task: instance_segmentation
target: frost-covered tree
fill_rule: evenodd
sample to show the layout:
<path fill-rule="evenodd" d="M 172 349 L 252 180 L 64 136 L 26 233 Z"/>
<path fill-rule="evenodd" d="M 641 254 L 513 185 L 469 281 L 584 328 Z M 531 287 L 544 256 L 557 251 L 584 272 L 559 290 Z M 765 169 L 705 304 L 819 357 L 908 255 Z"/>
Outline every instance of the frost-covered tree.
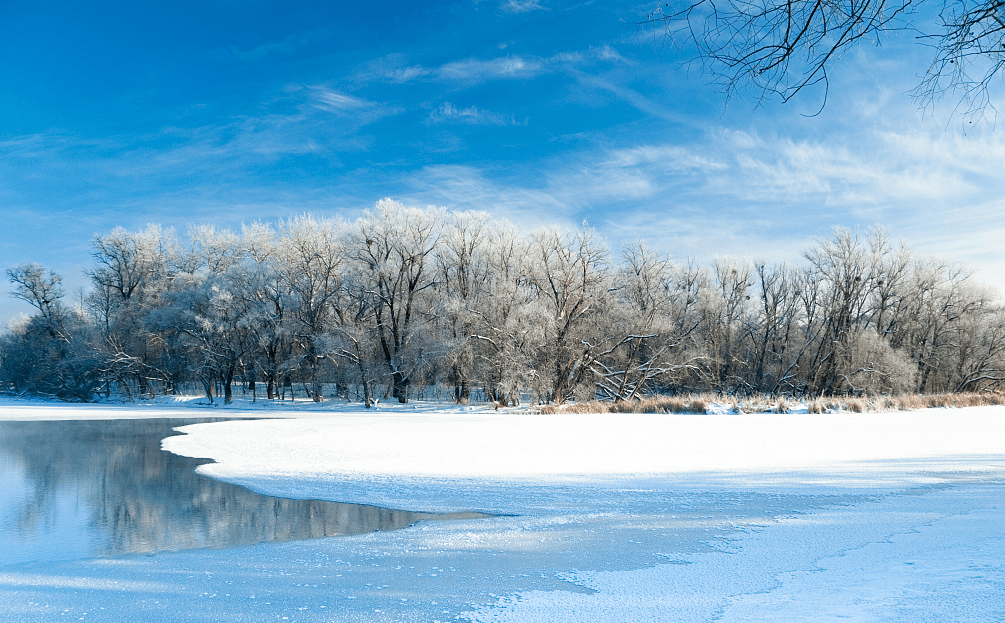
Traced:
<path fill-rule="evenodd" d="M 443 324 L 443 333 L 448 345 L 445 359 L 449 366 L 445 381 L 452 387 L 455 402 L 467 404 L 474 379 L 477 355 L 484 346 L 476 336 L 485 323 L 485 311 L 493 294 L 493 267 L 491 261 L 491 247 L 501 234 L 497 223 L 493 223 L 486 212 L 463 212 L 449 215 L 444 227 L 436 257 L 438 272 L 436 290 L 439 294 L 440 308 L 438 313 Z"/>
<path fill-rule="evenodd" d="M 177 263 L 182 257 L 173 230 L 163 230 L 160 226 L 150 225 L 144 230 L 132 233 L 118 227 L 105 236 L 96 236 L 92 242 L 95 267 L 86 271 L 94 287 L 87 300 L 87 309 L 97 325 L 100 338 L 96 344 L 104 365 L 102 373 L 106 380 L 116 382 L 121 390 L 127 393 L 134 382 L 141 395 L 151 394 L 150 382 L 164 380 L 167 375 L 164 367 L 165 343 L 149 332 L 144 323 L 148 313 L 159 305 L 159 297 L 172 287 L 172 282 L 179 271 Z"/>
<path fill-rule="evenodd" d="M 498 405 L 592 399 L 635 400 L 647 395 L 700 391 L 783 393 L 797 395 L 932 392 L 1001 389 L 1005 379 L 1005 315 L 996 294 L 972 282 L 970 272 L 933 258 L 918 258 L 879 229 L 864 236 L 841 228 L 805 251 L 802 267 L 720 258 L 709 266 L 679 263 L 638 243 L 615 260 L 594 230 L 522 232 L 511 223 L 476 212 L 451 213 L 440 208 L 415 208 L 387 199 L 354 222 L 308 215 L 244 226 L 239 234 L 206 225 L 191 227 L 183 239 L 154 225 L 135 233 L 118 228 L 93 240 L 95 265 L 88 271 L 93 287 L 79 310 L 65 307 L 60 277 L 33 263 L 7 269 L 14 296 L 32 304 L 37 312 L 0 337 L 0 383 L 11 389 L 86 401 L 97 391 L 133 396 L 175 391 L 197 382 L 212 399 L 218 389 L 229 402 L 235 382 L 265 380 L 268 398 L 284 397 L 294 381 L 318 401 L 333 383 L 336 397 L 361 397 L 365 405 L 390 395 L 401 401 L 433 383 L 447 386 L 458 403 L 481 393 Z"/>
<path fill-rule="evenodd" d="M 437 284 L 434 252 L 440 244 L 440 231 L 446 216 L 445 210 L 431 207 L 424 209 L 409 207 L 389 198 L 377 202 L 376 210 L 365 214 L 352 225 L 350 256 L 358 265 L 368 281 L 367 295 L 371 298 L 373 329 L 390 382 L 392 396 L 402 403 L 406 402 L 408 387 L 429 356 L 437 354 L 437 346 L 423 341 L 423 335 L 430 333 L 437 306 L 432 288 Z"/>
<path fill-rule="evenodd" d="M 748 325 L 751 344 L 749 370 L 749 384 L 759 391 L 773 393 L 783 390 L 791 391 L 793 378 L 792 372 L 800 352 L 797 344 L 793 343 L 799 332 L 798 271 L 784 264 L 770 266 L 761 260 L 754 264 L 754 291 Z"/>
<path fill-rule="evenodd" d="M 622 262 L 614 276 L 613 297 L 608 306 L 609 311 L 601 329 L 610 341 L 610 346 L 595 354 L 592 366 L 599 395 L 616 400 L 630 400 L 658 392 L 664 388 L 685 384 L 690 376 L 700 375 L 708 359 L 695 345 L 697 323 L 687 318 L 696 299 L 691 289 L 694 282 L 688 268 L 677 266 L 669 256 L 657 253 L 641 242 L 624 249 Z"/>
<path fill-rule="evenodd" d="M 90 348 L 91 330 L 86 320 L 78 310 L 67 310 L 62 301 L 61 276 L 34 263 L 25 263 L 7 270 L 8 279 L 15 287 L 12 295 L 31 304 L 38 311 L 34 315 L 15 324 L 8 333 L 0 337 L 0 382 L 19 393 L 27 392 L 54 396 L 68 400 L 89 401 L 98 387 L 97 365 Z"/>
<path fill-rule="evenodd" d="M 348 269 L 348 236 L 347 225 L 339 219 L 321 219 L 306 215 L 289 219 L 280 223 L 275 267 L 290 298 L 290 319 L 294 322 L 292 335 L 297 346 L 296 360 L 291 360 L 286 364 L 289 369 L 302 369 L 311 383 L 311 394 L 314 401 L 322 401 L 323 367 L 331 362 L 319 348 L 326 336 L 346 322 L 346 309 L 348 302 L 344 275 Z"/>
<path fill-rule="evenodd" d="M 544 389 L 537 386 L 540 378 L 536 370 L 537 351 L 545 341 L 543 316 L 547 313 L 537 301 L 529 281 L 530 259 L 527 241 L 511 223 L 496 220 L 491 226 L 483 247 L 488 282 L 476 308 L 471 309 L 473 322 L 471 339 L 468 343 L 472 354 L 472 375 L 484 387 L 489 399 L 497 405 L 507 406 L 521 404 L 521 392 L 534 389 L 540 394 Z"/>
<path fill-rule="evenodd" d="M 38 263 L 25 263 L 9 269 L 6 272 L 8 279 L 15 287 L 12 296 L 28 303 L 37 310 L 44 324 L 55 335 L 62 331 L 62 326 L 65 319 L 65 310 L 62 303 L 62 299 L 65 294 L 61 286 L 62 277 L 52 271 L 48 271 Z"/>
<path fill-rule="evenodd" d="M 597 323 L 602 321 L 609 305 L 609 252 L 605 243 L 597 237 L 593 230 L 584 227 L 571 236 L 554 229 L 545 229 L 534 234 L 529 244 L 530 262 L 528 280 L 542 311 L 540 318 L 544 331 L 544 342 L 539 349 L 537 371 L 548 387 L 544 396 L 549 401 L 560 403 L 575 396 L 592 398 L 595 388 L 590 368 L 596 354 L 609 347 L 609 339 L 596 330 Z"/>
<path fill-rule="evenodd" d="M 252 384 L 260 375 L 266 381 L 266 397 L 271 400 L 277 396 L 282 364 L 291 359 L 294 348 L 291 310 L 294 304 L 292 293 L 280 269 L 280 238 L 275 228 L 262 222 L 242 227 L 242 244 L 245 254 L 243 270 L 246 277 L 246 290 L 243 295 L 249 299 L 256 308 L 254 330 L 257 345 L 246 358 Z"/>

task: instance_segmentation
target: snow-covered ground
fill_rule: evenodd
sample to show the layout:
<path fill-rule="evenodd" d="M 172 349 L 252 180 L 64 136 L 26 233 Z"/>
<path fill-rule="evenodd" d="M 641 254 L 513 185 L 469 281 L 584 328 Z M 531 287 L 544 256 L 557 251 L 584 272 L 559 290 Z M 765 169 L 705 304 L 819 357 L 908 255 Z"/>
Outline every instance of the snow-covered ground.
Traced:
<path fill-rule="evenodd" d="M 192 425 L 163 443 L 173 453 L 216 459 L 204 472 L 273 495 L 368 503 L 414 510 L 481 510 L 501 514 L 491 519 L 423 523 L 403 531 L 224 550 L 206 550 L 109 560 L 88 560 L 0 568 L 0 620 L 9 621 L 659 621 L 1005 621 L 1005 408 L 936 409 L 905 413 L 829 414 L 589 415 L 546 415 L 420 405 L 390 406 L 369 412 L 299 403 L 295 406 L 215 409 L 213 415 L 289 417 Z M 138 407 L 93 407 L 82 410 L 94 418 L 102 410 L 203 416 L 175 402 Z M 0 417 L 45 417 L 36 403 L 0 404 Z"/>

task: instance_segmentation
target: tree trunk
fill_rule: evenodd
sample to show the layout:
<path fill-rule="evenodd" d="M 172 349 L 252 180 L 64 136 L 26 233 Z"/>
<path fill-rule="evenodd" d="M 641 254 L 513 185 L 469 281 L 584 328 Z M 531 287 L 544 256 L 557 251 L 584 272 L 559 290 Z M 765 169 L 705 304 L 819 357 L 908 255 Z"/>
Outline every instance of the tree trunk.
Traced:
<path fill-rule="evenodd" d="M 398 371 L 397 371 L 392 374 L 392 381 L 393 385 L 392 392 L 392 396 L 397 399 L 399 403 L 403 404 L 407 403 L 407 388 L 409 384 L 409 380 L 405 375 Z"/>
<path fill-rule="evenodd" d="M 139 394 L 141 398 L 146 396 L 153 397 L 151 390 L 150 392 L 148 381 L 144 375 L 141 374 L 137 376 L 139 387 Z"/>
<path fill-rule="evenodd" d="M 365 408 L 369 409 L 372 405 L 372 401 L 370 388 L 368 383 L 364 380 L 362 384 L 363 390 L 364 402 Z"/>
<path fill-rule="evenodd" d="M 225 399 L 225 404 L 231 404 L 233 396 L 232 389 L 233 376 L 235 372 L 234 368 L 230 368 L 225 374 L 224 378 L 221 380 L 223 384 Z"/>
<path fill-rule="evenodd" d="M 454 397 L 455 403 L 465 405 L 469 404 L 469 396 L 470 392 L 466 379 L 461 379 L 458 385 L 455 385 L 454 392 Z"/>

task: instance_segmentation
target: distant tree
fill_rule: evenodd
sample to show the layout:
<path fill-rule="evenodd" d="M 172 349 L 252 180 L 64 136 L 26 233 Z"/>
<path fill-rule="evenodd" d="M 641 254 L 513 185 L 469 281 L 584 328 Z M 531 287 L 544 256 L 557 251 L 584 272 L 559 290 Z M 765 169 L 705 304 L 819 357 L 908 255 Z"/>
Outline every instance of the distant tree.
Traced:
<path fill-rule="evenodd" d="M 36 263 L 25 263 L 9 269 L 6 272 L 9 280 L 16 288 L 10 295 L 30 304 L 37 309 L 47 329 L 55 334 L 61 331 L 65 313 L 61 301 L 65 293 L 61 287 L 62 277 Z"/>
<path fill-rule="evenodd" d="M 269 400 L 276 398 L 280 381 L 280 369 L 283 363 L 291 358 L 293 350 L 292 308 L 294 304 L 293 295 L 280 267 L 280 238 L 274 227 L 261 223 L 256 223 L 242 227 L 242 245 L 246 254 L 245 273 L 248 277 L 246 290 L 243 295 L 251 299 L 257 308 L 254 332 L 257 337 L 257 346 L 247 358 L 253 375 L 261 374 L 266 382 L 266 393 Z"/>
<path fill-rule="evenodd" d="M 917 367 L 907 353 L 893 349 L 873 328 L 856 328 L 848 340 L 841 347 L 845 351 L 838 353 L 839 366 L 836 371 L 841 383 L 842 393 L 857 395 L 881 395 L 900 394 L 912 392 L 916 386 Z"/>
<path fill-rule="evenodd" d="M 97 366 L 89 348 L 90 328 L 80 313 L 66 309 L 62 302 L 61 276 L 34 263 L 26 263 L 7 270 L 8 279 L 15 285 L 13 296 L 29 303 L 39 311 L 35 315 L 15 325 L 6 335 L 0 336 L 0 381 L 18 392 L 28 392 L 78 401 L 90 401 L 98 386 L 96 370 Z"/>
<path fill-rule="evenodd" d="M 164 308 L 174 315 L 174 326 L 183 342 L 188 344 L 192 352 L 193 373 L 202 383 L 208 399 L 213 400 L 213 387 L 218 381 L 223 390 L 225 403 L 231 403 L 233 382 L 242 365 L 242 360 L 255 346 L 256 309 L 250 299 L 240 296 L 242 289 L 237 285 L 244 278 L 238 265 L 223 273 L 210 273 L 187 289 L 173 293 L 170 297 L 176 297 L 172 304 Z"/>
<path fill-rule="evenodd" d="M 743 341 L 744 327 L 749 312 L 750 290 L 752 286 L 752 267 L 749 262 L 724 259 L 718 259 L 713 262 L 714 290 L 707 292 L 703 298 L 704 327 L 708 342 L 708 351 L 712 358 L 711 365 L 712 381 L 718 391 L 730 391 L 744 384 L 749 372 L 746 368 L 749 360 L 747 354 L 740 351 L 745 345 Z M 744 387 L 742 391 L 750 391 L 750 387 Z"/>
<path fill-rule="evenodd" d="M 804 257 L 810 262 L 812 278 L 820 283 L 822 297 L 815 302 L 820 306 L 818 318 L 822 326 L 809 366 L 808 390 L 815 394 L 840 394 L 844 387 L 842 373 L 848 362 L 841 360 L 852 352 L 853 336 L 871 310 L 867 308 L 870 283 L 875 279 L 869 251 L 857 234 L 845 229 L 836 229 L 833 238 L 819 240 L 817 245 L 804 253 Z"/>
<path fill-rule="evenodd" d="M 972 315 L 961 326 L 954 370 L 952 390 L 957 392 L 966 391 L 979 391 L 999 388 L 1005 381 L 1005 312 L 1000 304 L 995 304 L 985 298 L 980 304 L 981 312 Z"/>
<path fill-rule="evenodd" d="M 317 341 L 318 353 L 332 361 L 345 365 L 349 369 L 345 375 L 346 383 L 353 379 L 362 397 L 365 408 L 370 408 L 374 403 L 375 398 L 373 390 L 376 379 L 382 376 L 379 372 L 379 359 L 373 337 L 373 299 L 369 296 L 369 292 L 357 275 L 346 275 L 347 303 L 343 311 L 343 321 L 332 328 L 331 332 L 320 337 Z M 345 397 L 350 397 L 346 386 Z"/>
<path fill-rule="evenodd" d="M 786 265 L 769 266 L 761 260 L 754 263 L 754 279 L 757 286 L 752 288 L 755 296 L 747 326 L 751 343 L 751 353 L 749 367 L 749 383 L 760 392 L 775 393 L 784 387 L 789 388 L 791 366 L 794 364 L 792 342 L 798 331 L 799 311 L 797 288 L 798 272 Z"/>

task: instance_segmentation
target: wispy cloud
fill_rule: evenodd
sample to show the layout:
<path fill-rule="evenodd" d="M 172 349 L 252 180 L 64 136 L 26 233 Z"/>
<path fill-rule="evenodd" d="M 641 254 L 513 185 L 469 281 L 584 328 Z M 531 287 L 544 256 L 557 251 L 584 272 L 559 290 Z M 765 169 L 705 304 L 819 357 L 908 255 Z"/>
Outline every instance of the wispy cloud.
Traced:
<path fill-rule="evenodd" d="M 334 112 L 335 111 L 357 110 L 373 108 L 375 103 L 334 91 L 325 87 L 317 86 L 311 87 L 313 94 L 314 106 L 318 108 Z"/>
<path fill-rule="evenodd" d="M 592 53 L 598 58 L 604 60 L 613 60 L 623 62 L 627 62 L 625 58 L 614 48 L 606 44 L 592 50 Z"/>
<path fill-rule="evenodd" d="M 770 260 L 796 260 L 801 248 L 813 241 L 811 236 L 827 232 L 799 230 L 780 224 L 777 230 L 768 232 L 763 222 L 736 215 L 723 215 L 705 208 L 714 198 L 700 197 L 700 175 L 681 180 L 655 174 L 640 162 L 633 164 L 616 151 L 601 150 L 569 161 L 541 163 L 518 171 L 503 171 L 459 165 L 426 167 L 408 178 L 400 194 L 402 199 L 418 204 L 433 203 L 459 210 L 473 209 L 484 210 L 515 223 L 525 232 L 551 225 L 575 229 L 585 220 L 599 230 L 615 252 L 624 245 L 643 239 L 654 248 L 670 253 L 684 261 L 691 258 L 699 262 L 708 262 L 717 254 L 726 252 L 747 257 L 764 257 Z M 678 152 L 672 156 L 674 162 L 687 162 L 689 157 Z M 704 170 L 705 166 L 689 167 L 692 173 Z"/>
<path fill-rule="evenodd" d="M 539 58 L 516 56 L 506 56 L 487 60 L 471 58 L 445 64 L 437 69 L 434 74 L 439 80 L 458 81 L 481 81 L 491 79 L 500 79 L 527 78 L 539 74 L 545 67 L 546 63 Z"/>
<path fill-rule="evenodd" d="M 540 0 L 506 0 L 500 4 L 500 9 L 505 12 L 514 13 L 525 13 L 537 10 L 542 10 L 546 8 L 542 6 Z"/>
<path fill-rule="evenodd" d="M 655 166 L 657 170 L 668 172 L 679 172 L 693 170 L 709 172 L 725 170 L 729 165 L 720 159 L 711 156 L 698 154 L 691 149 L 678 145 L 646 145 L 613 150 L 610 153 L 610 160 L 606 161 L 607 166 L 624 168 L 648 166 Z"/>
<path fill-rule="evenodd" d="M 528 79 L 548 73 L 571 70 L 589 63 L 602 62 L 627 62 L 614 48 L 604 45 L 584 51 L 561 52 L 547 57 L 528 55 L 510 55 L 491 58 L 480 58 L 472 57 L 449 62 L 435 67 L 428 67 L 418 64 L 405 64 L 403 56 L 397 54 L 385 56 L 365 64 L 354 77 L 358 82 L 378 78 L 395 83 L 404 83 L 421 80 L 461 83 L 478 83 L 491 80 Z"/>
<path fill-rule="evenodd" d="M 383 75 L 392 82 L 403 83 L 423 78 L 433 73 L 427 68 L 417 65 L 407 67 L 391 69 L 386 70 Z"/>
<path fill-rule="evenodd" d="M 0 178 L 15 180 L 19 196 L 31 196 L 51 186 L 75 186 L 74 201 L 81 206 L 93 198 L 141 194 L 152 195 L 176 187 L 247 185 L 248 172 L 258 170 L 285 158 L 309 156 L 337 169 L 343 154 L 367 149 L 370 138 L 360 131 L 369 124 L 400 113 L 402 108 L 349 95 L 323 85 L 291 86 L 285 96 L 268 103 L 267 111 L 194 126 L 167 126 L 145 134 L 104 137 L 100 140 L 58 132 L 12 137 L 0 142 Z"/>
<path fill-rule="evenodd" d="M 722 152 L 735 154 L 735 167 L 714 182 L 750 200 L 781 199 L 794 202 L 817 201 L 832 205 L 869 207 L 917 202 L 928 204 L 958 201 L 993 192 L 1003 193 L 1004 174 L 995 163 L 1005 157 L 1005 140 L 995 135 L 960 137 L 938 131 L 929 133 L 884 131 L 860 134 L 855 142 L 807 140 L 798 141 L 787 138 L 764 138 L 746 132 L 722 132 L 717 145 Z M 738 178 L 744 180 L 742 185 L 734 183 Z"/>
<path fill-rule="evenodd" d="M 678 200 L 704 198 L 705 203 L 728 215 L 732 206 L 744 206 L 768 214 L 794 213 L 797 219 L 830 215 L 847 215 L 865 220 L 940 219 L 947 209 L 982 203 L 994 197 L 1005 202 L 1005 174 L 997 164 L 1005 160 L 1005 138 L 990 132 L 982 136 L 962 137 L 933 128 L 932 132 L 862 131 L 854 142 L 838 139 L 795 139 L 778 136 L 764 137 L 752 131 L 718 130 L 709 131 L 704 139 L 683 144 L 647 144 L 612 150 L 597 155 L 589 170 L 597 175 L 614 176 L 630 173 L 646 180 L 657 195 L 675 187 Z"/>
<path fill-rule="evenodd" d="M 449 102 L 445 102 L 430 113 L 425 123 L 432 124 L 450 122 L 474 125 L 487 125 L 506 126 L 527 125 L 527 120 L 517 121 L 514 114 L 506 114 L 489 111 L 472 106 L 464 108 L 458 108 Z"/>
<path fill-rule="evenodd" d="M 315 109 L 352 118 L 351 127 L 361 127 L 384 117 L 396 115 L 404 111 L 402 107 L 355 97 L 322 85 L 313 85 L 306 88 L 308 94 L 307 101 L 309 106 Z"/>
<path fill-rule="evenodd" d="M 528 163 L 520 167 L 501 170 L 458 165 L 425 167 L 408 179 L 407 191 L 418 203 L 436 203 L 459 209 L 481 209 L 505 216 L 527 228 L 555 224 L 574 226 L 586 218 L 596 223 L 599 216 L 597 208 L 603 205 L 606 212 L 616 212 L 618 219 L 634 219 L 637 215 L 667 203 L 667 188 L 681 180 L 668 180 L 666 172 L 689 173 L 699 180 L 697 173 L 718 168 L 724 165 L 693 155 L 683 148 L 642 146 L 638 148 L 618 150 L 602 150 L 565 156 L 545 163 Z"/>
<path fill-rule="evenodd" d="M 658 119 L 684 125 L 691 125 L 695 120 L 673 106 L 672 100 L 668 100 L 664 97 L 653 97 L 645 95 L 616 81 L 610 80 L 597 75 L 583 72 L 577 72 L 576 76 L 580 83 L 586 87 L 602 92 L 606 92 L 621 100 L 626 102 L 641 112 Z"/>

